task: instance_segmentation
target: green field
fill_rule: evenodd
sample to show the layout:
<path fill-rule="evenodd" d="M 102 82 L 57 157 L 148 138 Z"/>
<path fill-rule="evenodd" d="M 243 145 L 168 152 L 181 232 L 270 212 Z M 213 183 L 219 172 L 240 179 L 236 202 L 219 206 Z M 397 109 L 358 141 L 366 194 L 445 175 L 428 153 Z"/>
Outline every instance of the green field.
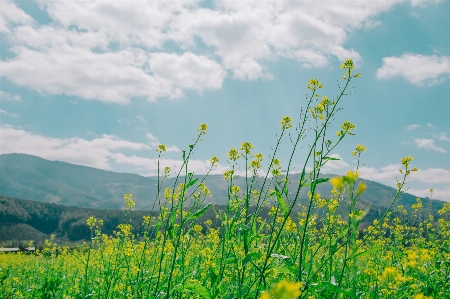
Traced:
<path fill-rule="evenodd" d="M 200 125 L 196 139 L 183 154 L 183 165 L 172 188 L 161 188 L 172 170 L 162 167 L 157 185 L 159 216 L 144 216 L 137 234 L 130 223 L 134 202 L 131 194 L 124 195 L 126 207 L 124 221 L 113 235 L 102 234 L 102 220 L 90 217 L 86 223 L 91 233 L 90 241 L 75 249 L 61 248 L 52 240 L 46 241 L 45 248 L 35 254 L 0 254 L 0 298 L 271 298 L 450 298 L 450 203 L 444 204 L 437 217 L 433 216 L 430 203 L 425 205 L 419 198 L 409 212 L 397 203 L 410 173 L 418 169 L 412 166 L 413 156 L 402 158 L 401 180 L 397 181 L 397 192 L 386 212 L 364 229 L 360 226 L 362 218 L 370 211 L 370 206 L 359 205 L 359 196 L 364 193 L 367 186 L 359 180 L 357 169 L 331 179 L 320 176 L 321 168 L 333 159 L 331 153 L 339 143 L 353 132 L 355 125 L 346 120 L 337 132 L 328 132 L 351 81 L 361 75 L 353 73 L 353 62 L 349 59 L 342 65 L 344 84 L 334 100 L 318 94 L 323 85 L 314 79 L 307 82 L 311 95 L 298 124 L 294 128 L 290 117 L 282 117 L 281 129 L 273 154 L 266 163 L 263 156 L 252 152 L 253 146 L 244 141 L 239 149 L 232 149 L 227 153 L 231 168 L 223 174 L 228 184 L 228 203 L 224 209 L 215 210 L 213 206 L 204 204 L 210 193 L 206 185 L 189 171 L 189 158 L 207 132 L 207 124 Z M 293 157 L 300 143 L 309 133 L 313 139 L 295 192 L 288 192 L 288 180 L 293 159 L 283 162 L 276 158 L 279 147 L 289 131 Z M 233 184 L 239 164 L 245 169 L 245 189 Z M 212 228 L 212 220 L 200 221 L 201 217 L 212 208 L 219 225 Z M 333 188 L 330 194 L 319 194 L 316 189 L 319 184 L 330 184 Z M 300 204 L 298 195 L 303 188 L 309 190 L 309 202 Z M 366 147 L 358 144 L 352 154 L 359 159 Z M 165 145 L 158 145 L 160 159 L 166 150 Z M 211 157 L 211 170 L 218 162 L 218 158 Z M 264 179 L 262 184 L 254 184 L 261 175 Z M 267 171 L 261 172 L 265 162 Z"/>

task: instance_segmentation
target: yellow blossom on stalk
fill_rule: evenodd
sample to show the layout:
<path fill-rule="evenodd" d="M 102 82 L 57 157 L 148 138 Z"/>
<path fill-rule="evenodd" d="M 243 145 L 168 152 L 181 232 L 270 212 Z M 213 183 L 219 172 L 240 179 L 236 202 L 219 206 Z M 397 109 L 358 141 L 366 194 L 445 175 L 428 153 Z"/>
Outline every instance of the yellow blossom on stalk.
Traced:
<path fill-rule="evenodd" d="M 201 134 L 204 135 L 206 134 L 208 127 L 208 125 L 203 123 L 201 124 L 200 125 L 198 129 L 197 127 L 197 131 L 200 131 Z"/>
<path fill-rule="evenodd" d="M 98 221 L 92 216 L 90 216 L 87 221 L 87 225 L 92 229 L 96 223 Z"/>
<path fill-rule="evenodd" d="M 125 206 L 126 204 L 126 209 L 132 209 L 135 205 L 135 203 L 132 198 L 132 194 L 125 194 L 124 196 Z"/>
<path fill-rule="evenodd" d="M 238 186 L 232 186 L 231 188 L 231 192 L 232 194 L 236 194 L 240 191 L 240 187 Z"/>
<path fill-rule="evenodd" d="M 228 170 L 229 171 L 225 171 L 223 174 L 224 176 L 224 180 L 227 180 L 232 178 L 234 174 L 234 170 Z"/>
<path fill-rule="evenodd" d="M 346 120 L 341 126 L 341 127 L 344 131 L 348 133 L 350 131 L 355 129 L 355 125 Z"/>
<path fill-rule="evenodd" d="M 332 184 L 334 188 L 338 189 L 342 189 L 344 186 L 344 182 L 343 177 L 334 177 L 330 179 L 330 183 Z"/>
<path fill-rule="evenodd" d="M 335 189 L 343 189 L 345 183 L 347 184 L 351 184 L 357 181 L 359 174 L 360 173 L 349 170 L 345 176 L 338 177 L 334 177 L 330 179 L 330 183 L 332 184 Z M 366 185 L 363 183 L 358 186 L 358 191 L 362 193 L 366 189 Z"/>
<path fill-rule="evenodd" d="M 360 154 L 361 153 L 366 151 L 366 147 L 360 144 L 357 144 L 356 147 L 355 151 L 352 152 L 352 156 L 355 156 Z"/>
<path fill-rule="evenodd" d="M 164 177 L 166 178 L 170 176 L 170 170 L 171 172 L 170 166 L 169 168 L 168 166 L 164 168 Z"/>
<path fill-rule="evenodd" d="M 280 122 L 281 126 L 282 124 L 282 129 L 285 130 L 286 130 L 292 127 L 292 123 L 291 122 L 292 120 L 293 119 L 287 116 L 283 116 L 281 121 Z"/>
<path fill-rule="evenodd" d="M 346 135 L 346 134 L 353 135 L 354 135 L 354 133 L 350 132 L 354 130 L 356 126 L 348 121 L 347 119 L 341 126 L 342 130 L 336 132 L 336 135 L 340 137 L 342 137 Z"/>
<path fill-rule="evenodd" d="M 275 157 L 272 161 L 272 167 L 271 172 L 274 176 L 278 176 L 281 175 L 281 164 L 280 159 L 276 158 Z"/>
<path fill-rule="evenodd" d="M 173 190 L 169 187 L 166 187 L 164 191 L 164 197 L 167 199 L 171 198 L 173 194 Z"/>
<path fill-rule="evenodd" d="M 367 188 L 367 185 L 363 182 L 362 182 L 358 185 L 356 193 L 357 195 L 358 196 L 362 194 Z"/>
<path fill-rule="evenodd" d="M 151 218 L 151 216 L 143 216 L 143 221 L 144 219 L 143 224 L 144 225 L 149 225 Z"/>
<path fill-rule="evenodd" d="M 261 163 L 263 159 L 263 154 L 256 154 L 255 157 L 255 159 L 250 162 L 250 167 L 255 168 L 253 169 L 258 169 L 262 168 L 262 167 Z"/>
<path fill-rule="evenodd" d="M 358 172 L 354 172 L 351 170 L 350 169 L 347 173 L 346 179 L 350 182 L 355 182 L 358 178 L 359 174 Z"/>
<path fill-rule="evenodd" d="M 159 144 L 157 150 L 156 148 L 156 152 L 157 152 L 161 153 L 166 152 L 166 145 L 162 144 Z"/>
<path fill-rule="evenodd" d="M 324 87 L 323 86 L 317 79 L 312 79 L 308 81 L 308 86 L 307 88 L 313 91 L 314 91 L 319 88 L 319 89 Z"/>
<path fill-rule="evenodd" d="M 298 282 L 290 282 L 282 281 L 273 287 L 268 291 L 262 293 L 260 299 L 272 299 L 270 298 L 279 299 L 294 299 L 298 297 L 302 294 L 301 287 L 302 287 L 302 283 Z"/>
<path fill-rule="evenodd" d="M 402 284 L 411 280 L 413 278 L 403 276 L 401 272 L 395 267 L 386 267 L 380 276 L 378 276 L 378 280 L 381 282 L 387 283 L 387 284 L 391 289 L 395 289 L 399 287 Z"/>
<path fill-rule="evenodd" d="M 131 228 L 132 228 L 131 224 L 120 224 L 116 227 L 119 228 L 122 233 L 126 236 L 130 235 L 131 233 Z"/>
<path fill-rule="evenodd" d="M 234 148 L 231 148 L 229 152 L 227 153 L 227 157 L 228 156 L 230 160 L 235 161 L 241 157 L 241 156 L 238 151 Z"/>
<path fill-rule="evenodd" d="M 211 157 L 209 161 L 211 162 L 212 166 L 217 166 L 219 161 L 219 158 L 218 158 L 214 156 L 212 157 Z"/>
<path fill-rule="evenodd" d="M 342 70 L 343 69 L 347 69 L 347 73 L 350 77 L 349 80 L 352 76 L 352 69 L 354 68 L 354 64 L 352 60 L 353 59 L 348 59 L 340 66 Z M 362 75 L 359 73 L 354 76 L 354 77 L 358 78 Z M 345 79 L 344 80 L 346 79 L 345 74 L 344 74 L 341 76 Z"/>
<path fill-rule="evenodd" d="M 415 158 L 412 156 L 408 156 L 400 159 L 402 160 L 401 161 L 402 165 L 403 165 L 407 168 L 409 165 L 409 163 Z"/>
<path fill-rule="evenodd" d="M 416 294 L 413 298 L 414 299 L 433 299 L 433 297 L 426 296 L 421 293 L 420 294 Z"/>
<path fill-rule="evenodd" d="M 241 145 L 241 150 L 247 154 L 250 154 L 251 153 L 251 149 L 253 149 L 253 145 L 251 143 L 247 142 L 243 142 Z"/>
<path fill-rule="evenodd" d="M 354 65 L 352 59 L 347 59 L 344 63 L 340 65 L 340 68 L 343 69 L 350 69 L 350 70 L 354 68 Z"/>

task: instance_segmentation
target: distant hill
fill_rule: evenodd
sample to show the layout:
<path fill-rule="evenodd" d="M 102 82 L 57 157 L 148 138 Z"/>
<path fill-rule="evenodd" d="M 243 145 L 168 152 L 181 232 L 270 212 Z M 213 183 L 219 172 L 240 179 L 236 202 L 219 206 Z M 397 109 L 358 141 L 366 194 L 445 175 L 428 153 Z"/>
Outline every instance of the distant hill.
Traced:
<path fill-rule="evenodd" d="M 136 203 L 136 209 L 150 210 L 155 201 L 157 190 L 155 177 L 145 177 L 134 174 L 118 173 L 56 161 L 51 161 L 25 154 L 6 154 L 0 156 L 0 195 L 18 198 L 22 198 L 45 203 L 56 203 L 62 205 L 98 209 L 119 209 L 124 208 L 123 195 L 131 192 Z M 368 188 L 359 200 L 365 205 L 369 205 L 373 208 L 387 208 L 395 194 L 395 189 L 372 181 L 366 181 Z M 207 201 L 214 204 L 223 205 L 227 204 L 227 182 L 223 180 L 222 175 L 210 175 L 205 182 L 213 196 Z M 407 207 L 416 202 L 416 196 L 408 194 L 402 194 L 400 203 Z M 323 197 L 327 197 L 332 189 L 330 183 L 326 183 L 318 185 L 318 191 Z M 300 174 L 290 175 L 289 192 L 295 193 Z M 300 193 L 300 200 L 306 202 L 308 188 L 303 188 Z M 240 177 L 234 181 L 243 190 L 245 186 L 245 179 Z M 441 207 L 444 202 L 433 200 L 433 210 L 435 211 Z M 173 187 L 176 178 L 169 178 L 164 185 L 163 189 L 168 186 Z M 255 184 L 262 185 L 262 177 Z M 323 175 L 332 177 L 333 175 Z"/>
<path fill-rule="evenodd" d="M 99 210 L 75 207 L 70 207 L 48 203 L 42 203 L 29 200 L 0 196 L 0 246 L 8 240 L 33 240 L 38 243 L 50 238 L 51 233 L 55 235 L 57 240 L 72 242 L 82 240 L 88 240 L 90 236 L 90 230 L 85 221 L 91 216 L 104 221 L 101 232 L 111 235 L 113 231 L 117 229 L 118 224 L 130 221 L 128 217 L 124 219 L 125 213 L 121 210 Z M 131 220 L 135 234 L 141 229 L 142 217 L 151 213 L 147 211 L 134 211 L 131 215 Z"/>

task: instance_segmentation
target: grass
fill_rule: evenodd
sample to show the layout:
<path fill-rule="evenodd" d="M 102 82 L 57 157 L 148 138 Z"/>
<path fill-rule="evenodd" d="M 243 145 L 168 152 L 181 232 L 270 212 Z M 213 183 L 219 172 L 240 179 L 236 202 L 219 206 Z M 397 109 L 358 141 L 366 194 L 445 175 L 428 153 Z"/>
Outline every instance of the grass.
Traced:
<path fill-rule="evenodd" d="M 183 165 L 177 174 L 173 188 L 160 189 L 171 170 L 167 167 L 158 172 L 157 217 L 147 216 L 143 218 L 141 234 L 132 234 L 130 222 L 125 221 L 111 237 L 101 233 L 102 221 L 91 217 L 86 221 L 91 230 L 90 242 L 73 250 L 60 247 L 51 240 L 46 242 L 46 247 L 35 255 L 17 254 L 0 254 L 0 298 L 256 298 L 415 298 L 450 298 L 450 203 L 445 204 L 438 219 L 434 219 L 428 207 L 424 207 L 419 198 L 410 213 L 398 205 L 408 174 L 418 169 L 411 166 L 413 157 L 402 158 L 402 179 L 397 184 L 397 192 L 388 211 L 364 231 L 358 231 L 359 224 L 369 208 L 359 208 L 358 198 L 366 188 L 364 183 L 357 184 L 358 172 L 349 170 L 343 177 L 320 178 L 321 169 L 332 160 L 332 152 L 356 127 L 346 120 L 337 132 L 330 134 L 332 121 L 340 110 L 339 105 L 353 79 L 361 76 L 353 73 L 353 61 L 347 60 L 342 66 L 344 84 L 334 100 L 319 95 L 322 84 L 314 78 L 307 83 L 311 94 L 297 126 L 293 127 L 291 118 L 286 116 L 280 121 L 281 129 L 274 150 L 267 163 L 267 170 L 263 172 L 264 156 L 252 153 L 253 146 L 245 141 L 239 149 L 232 149 L 227 153 L 231 168 L 223 174 L 228 183 L 228 204 L 225 209 L 214 211 L 220 226 L 214 229 L 210 220 L 200 223 L 199 218 L 213 206 L 204 204 L 210 193 L 203 181 L 219 162 L 216 157 L 211 158 L 211 168 L 203 179 L 195 178 L 189 170 L 189 161 L 194 150 L 207 132 L 207 124 L 200 125 L 196 139 L 183 154 Z M 308 134 L 312 135 L 296 192 L 288 193 L 289 177 L 298 149 Z M 291 155 L 282 173 L 281 162 L 277 157 L 281 143 L 290 131 Z M 243 190 L 234 185 L 235 171 L 244 164 L 246 185 Z M 335 187 L 330 194 L 317 194 L 316 187 L 320 184 L 331 184 Z M 125 194 L 126 215 L 131 215 L 134 204 L 132 195 Z M 309 189 L 309 204 L 299 204 L 299 195 L 302 188 Z M 357 144 L 353 155 L 359 159 L 366 147 Z M 157 149 L 160 159 L 167 148 L 161 144 Z M 263 184 L 256 184 L 256 178 L 264 176 Z M 270 211 L 268 216 L 262 214 L 268 207 Z M 349 211 L 342 217 L 340 210 Z"/>

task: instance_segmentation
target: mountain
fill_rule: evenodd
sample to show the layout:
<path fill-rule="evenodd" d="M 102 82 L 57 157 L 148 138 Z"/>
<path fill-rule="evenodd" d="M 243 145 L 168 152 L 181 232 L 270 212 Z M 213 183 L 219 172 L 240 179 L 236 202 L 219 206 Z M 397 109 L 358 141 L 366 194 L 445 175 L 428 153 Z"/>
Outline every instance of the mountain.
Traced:
<path fill-rule="evenodd" d="M 156 201 L 157 182 L 155 177 L 145 177 L 134 174 L 118 173 L 56 161 L 51 161 L 25 154 L 6 154 L 0 156 L 0 195 L 18 198 L 22 198 L 45 203 L 55 203 L 63 205 L 97 209 L 120 209 L 124 208 L 123 194 L 131 193 L 136 204 L 135 209 L 150 210 Z M 371 181 L 365 181 L 367 185 L 367 191 L 359 198 L 363 205 L 375 208 L 387 208 L 395 195 L 396 189 Z M 227 184 L 222 175 L 209 175 L 205 181 L 213 196 L 206 201 L 215 204 L 224 205 L 228 202 L 227 191 Z M 416 196 L 406 193 L 401 195 L 400 204 L 409 207 L 416 202 Z M 289 193 L 295 194 L 300 174 L 294 174 L 289 177 Z M 327 197 L 332 189 L 329 183 L 319 184 L 317 190 L 323 197 Z M 307 201 L 308 187 L 301 189 L 299 197 L 302 202 Z M 162 191 L 167 187 L 174 187 L 175 178 L 168 178 L 162 187 Z M 441 207 L 443 202 L 434 199 L 431 210 L 435 211 Z M 234 182 L 244 190 L 245 188 L 245 178 L 239 177 Z M 255 182 L 255 186 L 261 186 L 264 178 L 260 178 Z M 202 176 L 193 176 L 201 181 Z M 330 178 L 335 175 L 323 175 Z M 429 199 L 424 199 L 425 204 Z M 183 182 L 183 176 L 179 181 Z"/>

